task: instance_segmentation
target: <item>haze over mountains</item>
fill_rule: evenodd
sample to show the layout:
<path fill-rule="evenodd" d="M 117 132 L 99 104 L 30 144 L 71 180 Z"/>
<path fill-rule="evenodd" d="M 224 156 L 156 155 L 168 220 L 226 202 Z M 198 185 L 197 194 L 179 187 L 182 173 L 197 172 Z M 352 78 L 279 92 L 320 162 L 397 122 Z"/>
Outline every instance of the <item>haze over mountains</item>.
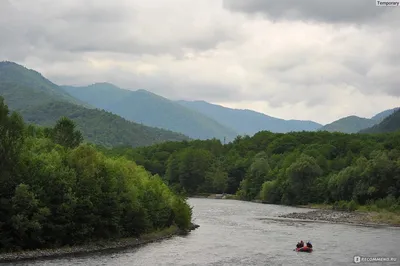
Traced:
<path fill-rule="evenodd" d="M 215 138 L 229 142 L 239 135 L 253 135 L 258 132 L 265 130 L 278 133 L 284 133 L 292 131 L 311 131 L 322 130 L 334 132 L 352 133 L 363 132 L 383 132 L 396 130 L 399 119 L 391 114 L 399 112 L 398 108 L 383 111 L 370 118 L 363 118 L 355 116 L 345 117 L 324 126 L 313 121 L 291 120 L 285 120 L 250 110 L 233 109 L 202 101 L 173 101 L 142 89 L 134 91 L 120 88 L 110 83 L 96 83 L 85 87 L 59 86 L 48 80 L 39 73 L 12 62 L 0 62 L 0 95 L 4 97 L 11 110 L 18 110 L 28 122 L 48 126 L 52 125 L 62 116 L 66 116 L 74 120 L 83 132 L 85 138 L 95 143 L 107 146 L 126 145 L 136 146 L 147 145 L 167 140 L 206 139 Z"/>
<path fill-rule="evenodd" d="M 182 100 L 177 102 L 189 108 L 200 112 L 233 129 L 241 135 L 253 135 L 260 131 L 265 130 L 278 133 L 284 133 L 292 131 L 315 131 L 323 125 L 312 121 L 290 120 L 286 120 L 269 116 L 268 115 L 251 110 L 244 110 L 228 108 L 203 101 L 184 101 Z"/>
<path fill-rule="evenodd" d="M 86 87 L 76 87 L 62 86 L 69 94 L 89 104 L 121 116 L 126 119 L 154 127 L 164 128 L 176 132 L 180 132 L 194 139 L 209 139 L 213 138 L 233 140 L 238 135 L 235 131 L 200 113 L 187 108 L 177 103 L 152 93 L 145 90 L 130 91 L 121 89 L 109 83 L 97 83 Z"/>
<path fill-rule="evenodd" d="M 174 101 L 165 98 L 145 90 L 140 89 L 135 91 L 120 88 L 110 83 L 97 83 L 83 87 L 61 86 L 64 90 L 78 99 L 96 107 L 112 112 L 132 121 L 141 122 L 147 125 L 163 128 L 182 133 L 192 138 L 206 139 L 214 137 L 220 139 L 232 140 L 236 135 L 253 135 L 260 131 L 265 130 L 277 133 L 285 133 L 293 131 L 313 131 L 320 130 L 332 132 L 355 133 L 379 123 L 384 118 L 393 113 L 395 109 L 386 110 L 376 115 L 372 118 L 363 118 L 355 116 L 345 117 L 324 126 L 313 121 L 291 120 L 284 120 L 251 110 L 232 109 L 203 101 L 186 101 L 182 100 Z"/>
<path fill-rule="evenodd" d="M 221 139 L 233 140 L 238 135 L 252 135 L 262 130 L 266 130 L 274 132 L 284 133 L 292 131 L 315 131 L 323 125 L 310 121 L 285 120 L 268 116 L 264 114 L 249 110 L 241 110 L 228 108 L 201 101 L 173 101 L 144 90 L 138 90 L 134 91 L 122 89 L 112 84 L 106 83 L 97 83 L 84 87 L 61 86 L 71 95 L 89 104 L 112 112 L 132 121 L 142 122 L 147 125 L 163 128 L 182 133 L 192 138 L 206 139 L 214 137 Z"/>

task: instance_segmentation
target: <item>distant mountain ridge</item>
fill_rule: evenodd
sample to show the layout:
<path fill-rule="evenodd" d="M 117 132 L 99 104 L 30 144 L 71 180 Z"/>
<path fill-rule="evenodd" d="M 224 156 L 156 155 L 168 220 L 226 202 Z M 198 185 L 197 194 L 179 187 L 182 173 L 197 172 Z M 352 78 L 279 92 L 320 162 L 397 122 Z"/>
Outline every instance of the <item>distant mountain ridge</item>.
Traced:
<path fill-rule="evenodd" d="M 397 109 L 396 108 L 384 111 L 377 114 L 371 118 L 365 118 L 352 115 L 347 117 L 341 118 L 327 125 L 322 125 L 313 121 L 305 120 L 287 120 L 269 116 L 252 110 L 235 109 L 226 107 L 200 100 L 196 101 L 183 101 L 185 100 L 172 101 L 148 91 L 141 89 L 134 91 L 120 88 L 110 83 L 96 83 L 85 87 L 61 86 L 64 90 L 73 96 L 89 104 L 112 112 L 132 121 L 136 121 L 149 125 L 167 129 L 183 133 L 193 138 L 199 138 L 201 139 L 215 137 L 221 139 L 226 136 L 230 140 L 237 135 L 253 135 L 258 132 L 266 130 L 277 133 L 285 133 L 293 131 L 315 131 L 319 130 L 332 132 L 355 133 L 372 126 L 378 123 Z M 196 122 L 199 127 L 203 128 L 203 132 L 196 130 L 196 127 L 188 128 L 187 120 L 194 120 L 180 118 L 180 124 L 173 125 L 169 118 L 182 116 L 182 112 L 188 112 L 189 109 L 197 114 L 196 121 L 202 114 L 203 123 Z M 204 130 L 204 125 L 214 125 L 225 128 L 224 130 L 214 131 L 215 127 L 208 130 Z M 176 103 L 187 109 L 180 109 L 172 103 Z M 149 113 L 153 117 L 148 117 Z M 163 116 L 162 120 L 159 116 Z M 187 114 L 182 117 L 187 117 Z"/>
<path fill-rule="evenodd" d="M 400 107 L 396 107 L 396 108 L 386 110 L 381 112 L 377 114 L 372 117 L 371 118 L 371 119 L 376 120 L 381 122 L 382 121 L 387 117 L 394 113 L 395 111 L 400 110 Z"/>
<path fill-rule="evenodd" d="M 229 108 L 203 101 L 173 101 L 145 90 L 141 89 L 134 91 L 120 88 L 110 83 L 96 83 L 85 87 L 59 86 L 48 80 L 38 72 L 12 62 L 6 61 L 0 63 L 0 95 L 4 97 L 11 110 L 19 110 L 30 121 L 35 121 L 39 123 L 52 123 L 54 119 L 49 114 L 45 117 L 37 117 L 45 115 L 44 106 L 49 107 L 55 114 L 64 115 L 58 110 L 64 110 L 66 116 L 85 118 L 80 120 L 83 128 L 85 123 L 89 126 L 89 118 L 96 120 L 97 116 L 105 118 L 98 120 L 98 126 L 103 127 L 102 122 L 122 119 L 118 124 L 123 128 L 132 128 L 140 137 L 142 133 L 150 136 L 148 142 L 155 141 L 189 139 L 185 136 L 195 139 L 217 138 L 229 141 L 234 139 L 238 135 L 253 135 L 260 131 L 269 131 L 277 133 L 284 133 L 294 131 L 308 131 L 325 130 L 333 132 L 356 133 L 373 128 L 400 109 L 400 107 L 382 111 L 370 118 L 359 117 L 354 115 L 338 119 L 330 124 L 324 125 L 308 120 L 287 120 L 269 116 L 255 111 Z M 111 146 L 119 142 L 115 140 L 108 143 L 104 134 L 99 141 Z M 86 136 L 92 140 L 96 138 L 94 134 L 101 135 L 95 130 Z M 138 130 L 139 123 L 150 127 L 149 128 Z M 116 128 L 108 134 L 115 136 Z M 88 113 L 89 109 L 94 109 L 95 113 Z M 375 129 L 379 131 L 387 129 Z M 72 110 L 76 108 L 76 113 Z"/>
<path fill-rule="evenodd" d="M 85 139 L 94 143 L 109 146 L 125 145 L 134 147 L 139 146 L 151 145 L 159 142 L 189 140 L 189 138 L 183 134 L 161 129 L 140 125 L 136 123 L 128 121 L 116 115 L 100 110 L 96 109 L 90 105 L 72 96 L 55 84 L 46 79 L 39 73 L 12 62 L 0 62 L 0 95 L 4 98 L 6 103 L 11 111 L 17 111 L 22 114 L 26 122 L 40 125 L 51 126 L 62 116 L 68 117 L 75 121 L 78 127 L 82 132 Z"/>
<path fill-rule="evenodd" d="M 396 110 L 393 112 L 389 112 L 388 111 L 389 115 L 383 119 L 380 123 L 375 125 L 371 127 L 360 131 L 360 133 L 384 133 L 395 132 L 400 130 L 400 108 L 390 109 L 392 110 Z"/>
<path fill-rule="evenodd" d="M 213 119 L 199 112 L 194 111 L 166 98 L 142 89 L 134 91 L 123 89 L 109 83 L 96 83 L 85 87 L 61 86 L 64 90 L 73 96 L 89 104 L 121 116 L 129 120 L 138 122 L 150 126 L 171 130 L 176 132 L 180 132 L 192 138 L 199 139 L 209 139 L 214 138 L 232 140 L 239 134 L 230 128 L 219 123 Z"/>
<path fill-rule="evenodd" d="M 96 83 L 85 87 L 73 86 L 66 86 L 64 85 L 60 86 L 65 92 L 82 101 L 86 103 L 92 102 L 92 105 L 98 108 L 107 109 L 110 105 L 114 105 L 128 96 L 131 91 L 120 88 L 110 83 L 104 82 L 100 83 Z M 107 97 L 103 97 L 106 93 Z M 119 93 L 114 93 L 117 91 Z"/>
<path fill-rule="evenodd" d="M 366 118 L 355 116 L 350 116 L 339 119 L 331 123 L 326 125 L 319 129 L 321 131 L 337 132 L 348 133 L 356 133 L 368 128 L 373 127 L 381 122 L 387 117 L 394 113 L 395 111 L 400 109 L 398 106 L 397 108 L 389 109 L 381 112 L 375 115 L 370 118 Z"/>
<path fill-rule="evenodd" d="M 258 132 L 263 130 L 278 133 L 284 133 L 292 131 L 315 131 L 323 125 L 312 121 L 292 120 L 286 120 L 269 116 L 265 114 L 250 110 L 244 110 L 229 108 L 203 101 L 189 101 L 179 100 L 178 103 L 184 106 L 200 112 L 233 129 L 242 135 L 253 135 Z"/>
<path fill-rule="evenodd" d="M 376 120 L 354 116 L 355 115 L 351 116 L 350 116 L 339 119 L 331 123 L 326 125 L 319 129 L 321 131 L 337 132 L 348 133 L 356 133 L 363 129 L 370 127 L 379 122 Z"/>

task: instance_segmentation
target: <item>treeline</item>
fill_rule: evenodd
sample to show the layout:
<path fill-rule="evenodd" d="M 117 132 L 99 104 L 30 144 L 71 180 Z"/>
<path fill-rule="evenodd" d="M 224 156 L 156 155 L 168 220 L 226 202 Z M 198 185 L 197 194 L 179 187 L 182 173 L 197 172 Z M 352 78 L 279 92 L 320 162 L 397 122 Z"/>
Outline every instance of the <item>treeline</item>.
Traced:
<path fill-rule="evenodd" d="M 53 128 L 41 128 L 25 124 L 19 114 L 10 112 L 0 96 L 0 251 L 56 247 L 82 243 L 93 240 L 135 236 L 174 225 L 187 230 L 191 221 L 191 209 L 184 198 L 173 193 L 158 176 L 151 175 L 142 167 L 124 158 L 108 158 L 91 145 L 82 143 L 82 134 L 75 129 L 75 124 L 67 118 L 61 118 Z"/>
<path fill-rule="evenodd" d="M 217 140 L 182 142 L 169 142 L 148 147 L 134 149 L 122 147 L 104 151 L 111 155 L 123 155 L 143 166 L 153 174 L 158 174 L 175 190 L 189 194 L 204 193 L 225 193 L 236 194 L 240 199 L 249 200 L 259 199 L 269 203 L 293 205 L 316 203 L 343 205 L 343 201 L 361 205 L 370 204 L 380 199 L 380 206 L 399 210 L 400 184 L 400 133 L 382 134 L 377 135 L 332 133 L 326 132 L 299 132 L 283 134 L 276 134 L 264 131 L 256 134 L 252 137 L 238 137 L 231 143 L 223 145 Z"/>

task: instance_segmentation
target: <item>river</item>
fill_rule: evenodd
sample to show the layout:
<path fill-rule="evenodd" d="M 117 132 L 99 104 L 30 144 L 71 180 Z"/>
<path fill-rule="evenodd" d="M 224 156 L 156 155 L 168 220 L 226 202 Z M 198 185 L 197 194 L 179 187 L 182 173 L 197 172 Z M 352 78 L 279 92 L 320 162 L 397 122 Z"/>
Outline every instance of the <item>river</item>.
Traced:
<path fill-rule="evenodd" d="M 146 245 L 139 248 L 125 250 L 114 253 L 90 254 L 85 256 L 8 264 L 9 265 L 31 265 L 50 266 L 82 265 L 86 266 L 109 265 L 123 266 L 182 265 L 272 265 L 353 265 L 353 257 L 357 255 L 371 257 L 397 257 L 397 262 L 364 262 L 357 265 L 400 265 L 400 230 L 395 228 L 376 228 L 348 225 L 286 221 L 263 220 L 259 218 L 272 217 L 293 212 L 309 211 L 306 209 L 229 200 L 190 198 L 189 203 L 193 206 L 194 220 L 200 227 L 186 236 L 178 236 L 159 242 Z M 314 253 L 298 253 L 293 251 L 298 240 L 311 240 L 314 247 Z"/>

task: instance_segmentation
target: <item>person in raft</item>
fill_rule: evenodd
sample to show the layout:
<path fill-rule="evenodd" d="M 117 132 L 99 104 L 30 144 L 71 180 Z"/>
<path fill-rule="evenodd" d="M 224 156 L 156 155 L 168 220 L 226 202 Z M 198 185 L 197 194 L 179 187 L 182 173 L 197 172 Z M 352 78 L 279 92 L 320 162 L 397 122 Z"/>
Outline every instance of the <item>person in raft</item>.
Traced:
<path fill-rule="evenodd" d="M 313 247 L 310 241 L 308 241 L 306 245 L 307 245 L 308 248 L 312 248 Z"/>
<path fill-rule="evenodd" d="M 304 247 L 304 243 L 301 239 L 301 241 L 297 243 L 296 248 L 300 248 Z"/>

